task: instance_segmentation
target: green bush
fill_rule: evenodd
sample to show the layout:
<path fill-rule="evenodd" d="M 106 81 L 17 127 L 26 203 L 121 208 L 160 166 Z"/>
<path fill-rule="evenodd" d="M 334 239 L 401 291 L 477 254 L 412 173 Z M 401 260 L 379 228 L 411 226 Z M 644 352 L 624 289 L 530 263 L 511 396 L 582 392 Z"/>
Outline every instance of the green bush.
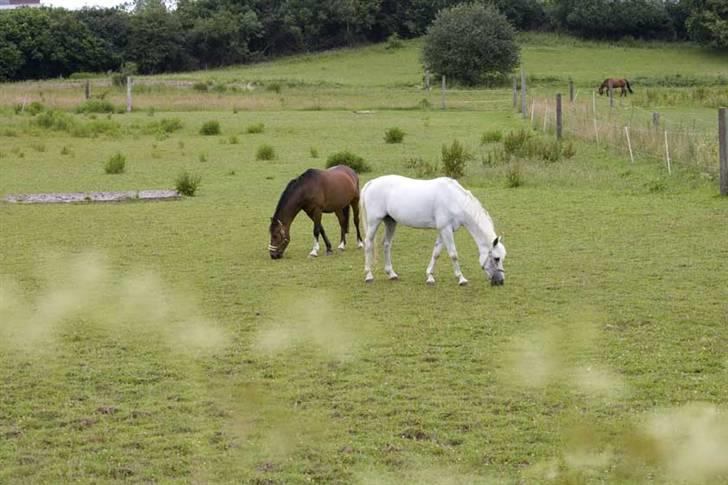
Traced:
<path fill-rule="evenodd" d="M 116 107 L 110 102 L 105 100 L 97 99 L 89 99 L 75 108 L 75 113 L 115 113 Z"/>
<path fill-rule="evenodd" d="M 123 173 L 125 169 L 126 161 L 126 157 L 120 153 L 116 153 L 116 154 L 109 158 L 105 164 L 104 169 L 107 174 L 116 174 Z"/>
<path fill-rule="evenodd" d="M 401 143 L 405 135 L 403 131 L 397 127 L 386 129 L 384 138 L 386 143 L 391 144 Z"/>
<path fill-rule="evenodd" d="M 393 50 L 399 49 L 403 47 L 404 45 L 401 39 L 397 33 L 392 33 L 387 39 L 386 49 Z"/>
<path fill-rule="evenodd" d="M 458 81 L 468 85 L 480 84 L 486 75 L 494 73 L 503 74 L 510 73 L 519 62 L 519 48 L 515 39 L 515 31 L 506 18 L 492 5 L 485 5 L 473 3 L 463 3 L 440 11 L 425 36 L 422 58 L 426 68 L 438 78 L 442 75 L 453 81 Z"/>
<path fill-rule="evenodd" d="M 363 158 L 347 150 L 344 150 L 330 155 L 327 159 L 326 167 L 329 168 L 338 165 L 344 165 L 348 166 L 358 173 L 370 172 L 371 168 Z"/>
<path fill-rule="evenodd" d="M 196 82 L 192 85 L 192 89 L 197 91 L 204 92 L 208 91 L 209 85 L 205 82 L 204 82 L 198 81 L 200 82 Z"/>
<path fill-rule="evenodd" d="M 36 101 L 32 101 L 26 108 L 26 110 L 29 114 L 34 116 L 44 111 L 45 111 L 45 107 L 39 102 Z"/>
<path fill-rule="evenodd" d="M 508 168 L 506 175 L 506 180 L 508 188 L 515 188 L 521 186 L 523 183 L 523 179 L 521 171 L 520 164 L 516 163 L 512 163 Z"/>
<path fill-rule="evenodd" d="M 219 135 L 221 132 L 220 125 L 218 121 L 213 120 L 204 123 L 201 128 L 199 133 L 204 136 Z"/>
<path fill-rule="evenodd" d="M 467 161 L 472 160 L 472 156 L 456 138 L 448 148 L 447 144 L 442 146 L 442 162 L 443 172 L 446 176 L 457 179 L 463 177 Z"/>
<path fill-rule="evenodd" d="M 507 134 L 503 140 L 505 152 L 510 155 L 521 155 L 527 140 L 530 138 L 530 134 L 531 133 L 522 128 L 516 131 L 512 131 Z"/>
<path fill-rule="evenodd" d="M 271 91 L 276 93 L 280 93 L 282 88 L 280 83 L 278 82 L 274 82 L 266 84 L 265 88 L 267 91 Z"/>
<path fill-rule="evenodd" d="M 201 182 L 201 176 L 197 175 L 192 175 L 186 171 L 179 174 L 175 182 L 175 187 L 178 192 L 183 195 L 188 196 L 194 196 Z"/>
<path fill-rule="evenodd" d="M 438 168 L 437 163 L 433 163 L 427 162 L 420 157 L 412 157 L 405 160 L 404 165 L 406 168 L 414 170 L 415 174 L 417 178 L 429 178 L 435 176 L 438 172 Z"/>
<path fill-rule="evenodd" d="M 484 133 L 481 137 L 481 144 L 496 143 L 502 141 L 502 132 L 499 130 L 491 130 Z"/>
<path fill-rule="evenodd" d="M 162 132 L 167 133 L 171 133 L 179 130 L 184 126 L 179 118 L 164 118 L 160 120 L 159 125 Z"/>
<path fill-rule="evenodd" d="M 239 142 L 239 140 L 237 136 L 233 135 L 231 136 L 230 136 L 228 141 L 229 141 L 230 144 L 238 144 Z"/>
<path fill-rule="evenodd" d="M 317 158 L 319 157 L 319 153 L 317 148 L 313 147 L 311 147 L 309 152 L 312 159 L 313 158 Z"/>
<path fill-rule="evenodd" d="M 258 134 L 263 132 L 264 130 L 265 125 L 262 123 L 256 123 L 248 126 L 247 125 L 246 132 L 249 134 Z"/>
<path fill-rule="evenodd" d="M 271 145 L 265 144 L 260 146 L 259 146 L 256 152 L 256 160 L 273 160 L 276 156 L 274 148 Z"/>

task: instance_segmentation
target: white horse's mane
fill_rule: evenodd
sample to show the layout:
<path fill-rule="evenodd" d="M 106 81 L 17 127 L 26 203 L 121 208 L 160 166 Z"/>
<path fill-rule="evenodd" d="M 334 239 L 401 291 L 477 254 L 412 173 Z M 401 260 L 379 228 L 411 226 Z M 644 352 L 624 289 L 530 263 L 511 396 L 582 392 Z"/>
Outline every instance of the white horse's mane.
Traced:
<path fill-rule="evenodd" d="M 456 183 L 457 187 L 462 191 L 465 196 L 465 201 L 463 208 L 465 212 L 474 222 L 477 227 L 482 231 L 484 236 L 489 236 L 488 232 L 495 233 L 494 224 L 491 217 L 480 201 L 472 193 L 457 182 Z"/>

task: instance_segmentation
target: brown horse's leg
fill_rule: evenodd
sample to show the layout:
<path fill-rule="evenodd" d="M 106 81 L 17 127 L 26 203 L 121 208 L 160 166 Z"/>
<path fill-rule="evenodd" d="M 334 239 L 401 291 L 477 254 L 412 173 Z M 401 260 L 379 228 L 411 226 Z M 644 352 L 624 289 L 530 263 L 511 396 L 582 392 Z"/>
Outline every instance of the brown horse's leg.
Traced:
<path fill-rule="evenodd" d="M 323 239 L 326 246 L 326 251 L 327 255 L 332 254 L 332 249 L 331 244 L 328 238 L 325 233 L 324 229 L 321 223 L 321 218 L 322 214 L 320 210 L 318 210 L 313 214 L 314 226 L 314 237 L 317 245 L 319 233 Z"/>
<path fill-rule="evenodd" d="M 357 235 L 357 248 L 363 247 L 363 240 L 361 236 L 360 229 L 360 220 L 359 213 L 360 209 L 359 204 L 359 197 L 351 201 L 351 207 L 353 210 L 353 217 Z"/>
<path fill-rule="evenodd" d="M 344 250 L 346 245 L 346 234 L 348 231 L 349 215 L 348 206 L 335 212 L 339 222 L 340 226 L 340 243 L 337 249 Z"/>

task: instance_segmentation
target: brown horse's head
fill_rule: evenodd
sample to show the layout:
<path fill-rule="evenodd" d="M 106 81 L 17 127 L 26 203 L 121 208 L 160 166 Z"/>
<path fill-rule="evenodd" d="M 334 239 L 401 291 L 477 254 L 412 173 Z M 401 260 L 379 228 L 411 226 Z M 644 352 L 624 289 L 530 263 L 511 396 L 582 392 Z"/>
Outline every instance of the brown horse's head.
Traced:
<path fill-rule="evenodd" d="M 271 218 L 271 222 L 269 230 L 270 234 L 269 253 L 272 259 L 279 259 L 282 257 L 285 250 L 290 241 L 288 229 L 279 219 Z"/>
<path fill-rule="evenodd" d="M 607 91 L 608 89 L 608 81 L 605 80 L 600 86 L 598 90 L 599 95 L 603 95 L 606 89 Z"/>

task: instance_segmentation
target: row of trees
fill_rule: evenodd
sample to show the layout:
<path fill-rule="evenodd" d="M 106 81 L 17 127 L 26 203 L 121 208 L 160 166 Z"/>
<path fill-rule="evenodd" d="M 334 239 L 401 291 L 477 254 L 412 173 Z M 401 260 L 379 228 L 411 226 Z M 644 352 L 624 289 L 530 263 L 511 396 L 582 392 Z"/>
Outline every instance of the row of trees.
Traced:
<path fill-rule="evenodd" d="M 382 40 L 392 35 L 407 38 L 423 35 L 439 11 L 464 2 L 460 0 L 177 0 L 175 9 L 166 8 L 163 0 L 136 0 L 130 9 L 87 9 L 76 11 L 43 8 L 0 11 L 0 81 L 65 76 L 79 71 L 99 72 L 118 69 L 126 63 L 135 65 L 142 74 L 220 66 L 253 61 L 272 56 Z M 499 9 L 518 30 L 558 29 L 593 38 L 688 38 L 716 47 L 728 47 L 728 2 L 724 0 L 471 0 L 471 3 L 489 4 Z"/>

